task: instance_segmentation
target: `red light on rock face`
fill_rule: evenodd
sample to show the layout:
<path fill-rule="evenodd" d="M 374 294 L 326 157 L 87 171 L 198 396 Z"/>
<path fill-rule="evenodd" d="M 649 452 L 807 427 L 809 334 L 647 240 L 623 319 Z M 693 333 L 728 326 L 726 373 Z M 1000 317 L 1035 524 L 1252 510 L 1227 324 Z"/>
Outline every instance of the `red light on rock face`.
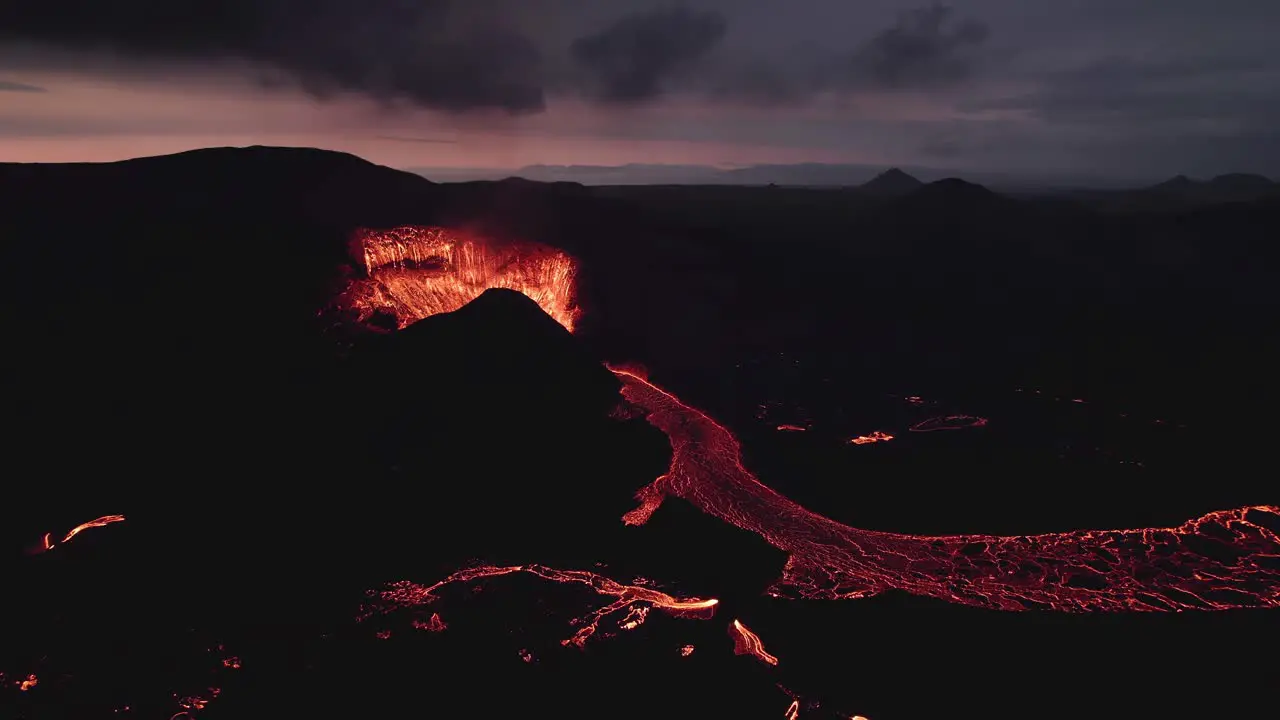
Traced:
<path fill-rule="evenodd" d="M 456 310 L 491 288 L 515 289 L 531 298 L 550 316 L 572 331 L 579 314 L 574 295 L 575 261 L 563 252 L 533 243 L 494 243 L 459 231 L 433 227 L 401 227 L 382 230 L 359 230 L 352 239 L 351 251 L 364 273 L 351 281 L 342 296 L 342 305 L 357 312 L 360 321 L 366 323 L 390 315 L 400 328 L 431 315 Z"/>

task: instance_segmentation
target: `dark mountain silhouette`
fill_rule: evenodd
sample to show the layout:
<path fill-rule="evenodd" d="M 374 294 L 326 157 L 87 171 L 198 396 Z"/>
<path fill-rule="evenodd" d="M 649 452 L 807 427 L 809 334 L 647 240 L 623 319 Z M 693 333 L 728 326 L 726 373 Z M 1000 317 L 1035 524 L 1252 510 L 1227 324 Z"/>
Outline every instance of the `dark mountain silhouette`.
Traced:
<path fill-rule="evenodd" d="M 1219 203 L 1247 201 L 1270 196 L 1280 196 L 1280 184 L 1258 174 L 1234 173 L 1217 176 L 1207 181 L 1196 180 L 1181 175 L 1141 191 L 1135 199 L 1139 202 L 1145 201 L 1148 205 L 1165 206 L 1209 205 Z"/>
<path fill-rule="evenodd" d="M 880 196 L 901 196 L 923 187 L 924 183 L 897 168 L 893 168 L 882 173 L 858 188 L 864 192 Z"/>
<path fill-rule="evenodd" d="M 923 185 L 913 191 L 889 201 L 873 212 L 878 219 L 906 225 L 929 225 L 967 221 L 973 221 L 989 225 L 1022 220 L 1021 213 L 1028 207 L 1024 204 L 997 194 L 983 186 L 954 178 L 950 178 Z"/>
<path fill-rule="evenodd" d="M 345 153 L 311 149 L 254 146 L 243 148 L 208 148 L 170 155 L 104 163 L 38 164 L 0 164 L 0 185 L 14 213 L 38 215 L 58 212 L 57 202 L 74 202 L 81 217 L 98 221 L 124 216 L 148 218 L 183 217 L 195 214 L 258 214 L 264 221 L 283 216 L 291 222 L 370 223 L 407 216 L 430 217 L 433 183 L 415 174 L 382 167 Z"/>

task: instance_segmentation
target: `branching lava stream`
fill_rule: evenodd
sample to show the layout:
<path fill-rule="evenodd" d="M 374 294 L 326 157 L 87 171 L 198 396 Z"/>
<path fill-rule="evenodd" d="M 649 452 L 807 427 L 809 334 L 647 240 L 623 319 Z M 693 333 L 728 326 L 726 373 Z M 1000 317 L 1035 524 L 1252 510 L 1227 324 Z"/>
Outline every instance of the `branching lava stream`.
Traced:
<path fill-rule="evenodd" d="M 640 505 L 622 518 L 629 525 L 643 525 L 668 494 L 683 498 L 709 514 L 757 534 L 790 554 L 782 577 L 769 592 L 773 595 L 823 599 L 862 598 L 893 589 L 963 604 L 1002 610 L 1048 609 L 1062 611 L 1166 611 L 1260 607 L 1280 608 L 1280 573 L 1275 562 L 1280 555 L 1280 506 L 1259 506 L 1212 512 L 1173 528 L 1080 531 L 1022 536 L 959 535 L 934 537 L 877 532 L 848 527 L 801 507 L 763 484 L 742 464 L 739 443 L 725 427 L 633 372 L 615 368 L 626 400 L 644 410 L 649 422 L 667 435 L 673 448 L 669 471 L 637 494 Z"/>
<path fill-rule="evenodd" d="M 615 598 L 612 602 L 575 621 L 578 629 L 573 635 L 562 641 L 562 645 L 582 647 L 600 630 L 600 623 L 611 617 L 618 617 L 617 626 L 622 630 L 632 630 L 644 623 L 650 611 L 655 608 L 678 617 L 709 619 L 714 615 L 719 600 L 693 598 L 681 599 L 639 584 L 627 585 L 589 571 L 555 569 L 539 565 L 518 565 L 514 566 L 479 566 L 458 571 L 440 581 L 428 586 L 406 581 L 394 583 L 381 591 L 370 594 L 373 602 L 364 608 L 358 619 L 362 620 L 377 614 L 384 614 L 403 608 L 419 608 L 432 604 L 437 598 L 437 592 L 450 585 L 520 573 L 526 573 L 552 582 L 585 585 L 598 594 Z M 437 614 L 433 614 L 426 629 L 443 630 L 445 626 Z"/>

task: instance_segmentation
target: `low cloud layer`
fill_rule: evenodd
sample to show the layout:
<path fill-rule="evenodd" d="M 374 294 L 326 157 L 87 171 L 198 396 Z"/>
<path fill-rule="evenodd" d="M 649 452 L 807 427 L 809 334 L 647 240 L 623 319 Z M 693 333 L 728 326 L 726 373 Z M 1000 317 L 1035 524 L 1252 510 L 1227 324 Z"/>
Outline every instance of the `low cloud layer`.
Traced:
<path fill-rule="evenodd" d="M 19 82 L 0 79 L 0 92 L 11 92 L 38 93 L 47 92 L 46 88 Z"/>
<path fill-rule="evenodd" d="M 495 109 L 517 114 L 545 110 L 549 90 L 608 104 L 649 102 L 673 90 L 746 99 L 803 101 L 817 93 L 871 88 L 920 89 L 954 84 L 971 76 L 988 32 L 986 26 L 937 4 L 902 12 L 892 25 L 854 34 L 810 63 L 771 62 L 763 74 L 750 57 L 720 56 L 724 39 L 733 32 L 733 14 L 683 5 L 654 5 L 637 0 L 606 3 L 595 26 L 581 28 L 567 41 L 547 38 L 546 27 L 518 0 L 196 0 L 177 4 L 164 0 L 114 0 L 110 2 L 49 0 L 0 8 L 0 44 L 19 43 L 38 49 L 71 50 L 88 57 L 99 51 L 164 73 L 175 62 L 231 61 L 256 67 L 263 84 L 300 87 L 319 98 L 350 91 L 383 101 L 405 101 L 421 107 L 449 111 Z"/>
<path fill-rule="evenodd" d="M 953 7 L 930 0 L 279 0 L 110 0 L 0 1 L 0 138 L 222 133 L 231 117 L 245 130 L 302 132 L 334 127 L 364 137 L 395 136 L 406 153 L 412 145 L 452 147 L 431 137 L 500 131 L 548 148 L 553 137 L 623 145 L 638 142 L 736 143 L 738 148 L 771 148 L 820 161 L 879 158 L 891 163 L 944 162 L 971 167 L 1059 167 L 1146 174 L 1254 171 L 1280 176 L 1280 63 L 1271 29 L 1280 24 L 1280 2 L 1178 0 L 1076 0 L 1052 3 L 956 0 Z M 147 109 L 129 88 L 172 98 L 176 108 L 188 96 L 223 93 L 238 107 L 213 121 L 201 114 Z M 361 97 L 411 112 L 371 113 Z M 296 109 L 264 121 L 267 105 L 291 105 Z M 319 110 L 296 92 L 334 101 Z M 257 80 L 266 93 L 223 80 Z M 737 162 L 736 150 L 715 161 Z"/>

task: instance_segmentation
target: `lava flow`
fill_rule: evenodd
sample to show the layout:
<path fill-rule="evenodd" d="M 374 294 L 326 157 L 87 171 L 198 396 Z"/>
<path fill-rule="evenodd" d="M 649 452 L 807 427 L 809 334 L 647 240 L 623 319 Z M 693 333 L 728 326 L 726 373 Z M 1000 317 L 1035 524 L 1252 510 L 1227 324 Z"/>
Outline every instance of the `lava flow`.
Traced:
<path fill-rule="evenodd" d="M 363 265 L 364 276 L 353 281 L 345 291 L 342 304 L 357 311 L 361 323 L 381 312 L 395 317 L 401 327 L 419 319 L 460 308 L 490 288 L 504 288 L 519 291 L 534 300 L 547 314 L 572 331 L 579 313 L 574 296 L 575 262 L 563 252 L 532 243 L 498 244 L 443 228 L 401 227 L 384 230 L 358 230 L 352 241 L 352 252 Z"/>
<path fill-rule="evenodd" d="M 667 435 L 673 450 L 668 471 L 636 494 L 640 505 L 622 518 L 629 525 L 644 524 L 667 495 L 683 498 L 710 515 L 757 534 L 789 554 L 782 578 L 769 590 L 772 595 L 817 599 L 862 598 L 893 589 L 968 605 L 1003 610 L 1046 609 L 1071 612 L 1215 610 L 1244 607 L 1280 607 L 1280 506 L 1256 506 L 1213 512 L 1169 529 L 1089 530 L 1022 536 L 962 535 L 927 537 L 850 528 L 802 507 L 762 484 L 742 463 L 739 442 L 725 427 L 634 373 L 616 368 L 625 400 L 645 411 L 648 421 Z"/>
<path fill-rule="evenodd" d="M 729 627 L 729 633 L 734 642 L 734 655 L 750 655 L 767 664 L 772 665 L 778 665 L 778 658 L 765 650 L 763 643 L 757 635 L 738 620 L 734 619 Z"/>
<path fill-rule="evenodd" d="M 126 519 L 124 515 L 106 515 L 86 522 L 76 526 L 66 533 L 60 541 L 54 542 L 51 533 L 45 533 L 41 541 L 41 546 L 34 552 L 43 552 L 51 550 L 58 545 L 65 544 L 87 529 L 103 527 L 115 523 L 122 522 Z"/>
<path fill-rule="evenodd" d="M 988 424 L 988 419 L 980 417 L 967 415 L 948 415 L 931 418 L 916 424 L 908 429 L 912 432 L 927 432 L 957 430 L 983 427 Z"/>
<path fill-rule="evenodd" d="M 600 595 L 614 597 L 613 601 L 574 622 L 578 629 L 572 636 L 562 641 L 562 645 L 582 647 L 600 630 L 600 624 L 609 617 L 617 617 L 617 626 L 622 630 L 632 630 L 643 623 L 653 608 L 678 617 L 708 619 L 714 615 L 718 599 L 678 598 L 642 585 L 627 585 L 588 571 L 560 570 L 538 565 L 518 565 L 514 566 L 482 566 L 461 570 L 432 585 L 426 586 L 408 581 L 393 583 L 382 591 L 371 593 L 374 602 L 364 608 L 359 618 L 363 620 L 378 614 L 386 614 L 399 609 L 413 609 L 429 605 L 438 599 L 437 591 L 451 585 L 524 572 L 557 583 L 586 585 Z M 439 622 L 437 614 L 429 624 Z M 438 629 L 444 630 L 443 623 L 438 623 Z"/>
<path fill-rule="evenodd" d="M 863 445 L 889 441 L 894 439 L 894 436 L 882 431 L 874 431 L 867 435 L 863 435 L 852 438 L 849 443 L 855 445 Z"/>

